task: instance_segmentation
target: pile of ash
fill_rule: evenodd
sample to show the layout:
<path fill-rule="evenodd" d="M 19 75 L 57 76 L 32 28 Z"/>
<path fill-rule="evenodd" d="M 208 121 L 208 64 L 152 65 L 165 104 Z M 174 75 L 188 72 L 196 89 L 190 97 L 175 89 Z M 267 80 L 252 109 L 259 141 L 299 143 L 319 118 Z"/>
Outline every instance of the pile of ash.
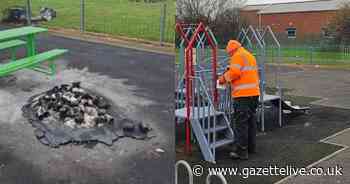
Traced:
<path fill-rule="evenodd" d="M 73 82 L 75 83 L 57 86 L 50 90 L 30 98 L 28 102 L 22 109 L 24 115 L 36 129 L 35 134 L 39 140 L 43 143 L 54 147 L 71 142 L 77 142 L 81 143 L 93 141 L 101 142 L 110 145 L 116 140 L 122 137 L 131 137 L 137 139 L 145 139 L 149 138 L 148 133 L 152 128 L 140 122 L 136 122 L 130 119 L 122 118 L 115 112 L 113 107 L 109 101 L 103 97 L 95 94 L 81 87 L 80 82 Z"/>

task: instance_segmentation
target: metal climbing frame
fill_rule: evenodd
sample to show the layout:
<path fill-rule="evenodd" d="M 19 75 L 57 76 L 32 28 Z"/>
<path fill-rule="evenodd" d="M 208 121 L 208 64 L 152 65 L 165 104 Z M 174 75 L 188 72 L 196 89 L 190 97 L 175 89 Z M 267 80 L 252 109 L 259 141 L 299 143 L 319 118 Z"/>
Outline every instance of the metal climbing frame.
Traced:
<path fill-rule="evenodd" d="M 185 122 L 186 136 L 186 152 L 191 152 L 191 130 L 192 130 L 200 147 L 205 160 L 215 163 L 215 158 L 216 148 L 233 142 L 234 135 L 227 117 L 227 107 L 232 102 L 227 98 L 224 97 L 229 93 L 228 89 L 218 90 L 216 84 L 218 72 L 223 71 L 223 67 L 218 66 L 217 61 L 217 44 L 215 38 L 209 28 L 205 27 L 201 22 L 199 25 L 195 25 L 177 24 L 176 29 L 181 37 L 179 52 L 179 57 L 176 94 L 176 108 L 175 112 L 177 124 L 183 120 Z"/>
<path fill-rule="evenodd" d="M 281 47 L 279 42 L 272 30 L 270 26 L 260 29 L 256 29 L 252 26 L 248 26 L 247 28 L 242 28 L 237 38 L 243 45 L 246 45 L 246 48 L 255 53 L 259 67 L 260 83 L 260 88 L 261 92 L 259 110 L 258 109 L 259 119 L 261 122 L 261 130 L 265 132 L 265 102 L 271 102 L 278 101 L 278 113 L 279 111 L 278 119 L 279 125 L 282 126 L 282 89 L 280 83 L 279 76 L 280 72 L 280 49 Z M 266 82 L 265 65 L 267 61 L 266 56 L 267 48 L 269 45 L 265 39 L 267 35 L 271 35 L 273 43 L 272 44 L 277 51 L 278 55 L 278 64 L 275 68 L 274 73 L 277 92 L 275 95 L 267 94 L 266 91 Z"/>
<path fill-rule="evenodd" d="M 274 51 L 275 50 L 277 50 L 277 57 L 276 63 L 271 64 L 275 64 L 274 77 L 275 85 L 277 90 L 275 95 L 279 97 L 278 104 L 279 111 L 278 118 L 280 128 L 282 125 L 282 114 L 283 110 L 282 106 L 283 96 L 280 77 L 281 72 L 280 67 L 282 61 L 281 52 L 281 45 L 270 26 L 266 26 L 266 27 L 259 29 L 257 29 L 257 34 L 261 40 L 263 44 L 265 49 L 271 47 L 271 51 L 273 55 Z M 272 37 L 271 38 L 270 42 L 265 38 L 268 36 Z M 272 59 L 276 57 L 272 56 Z"/>

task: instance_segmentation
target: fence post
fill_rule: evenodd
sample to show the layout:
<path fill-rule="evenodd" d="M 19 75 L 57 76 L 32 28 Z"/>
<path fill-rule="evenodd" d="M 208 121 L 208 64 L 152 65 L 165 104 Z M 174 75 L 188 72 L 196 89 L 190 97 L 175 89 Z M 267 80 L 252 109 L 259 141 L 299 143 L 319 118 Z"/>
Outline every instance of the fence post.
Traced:
<path fill-rule="evenodd" d="M 27 0 L 26 12 L 27 24 L 30 25 L 32 24 L 31 19 L 31 0 Z"/>
<path fill-rule="evenodd" d="M 165 32 L 166 20 L 167 4 L 165 3 L 163 3 L 162 6 L 161 10 L 160 25 L 160 45 L 163 46 L 163 44 L 165 36 Z"/>
<path fill-rule="evenodd" d="M 312 66 L 313 62 L 313 49 L 314 51 L 313 46 L 311 46 L 310 49 L 310 63 Z"/>
<path fill-rule="evenodd" d="M 83 32 L 85 31 L 85 0 L 81 0 L 80 3 L 81 1 L 80 5 L 81 3 L 80 14 L 80 31 Z"/>

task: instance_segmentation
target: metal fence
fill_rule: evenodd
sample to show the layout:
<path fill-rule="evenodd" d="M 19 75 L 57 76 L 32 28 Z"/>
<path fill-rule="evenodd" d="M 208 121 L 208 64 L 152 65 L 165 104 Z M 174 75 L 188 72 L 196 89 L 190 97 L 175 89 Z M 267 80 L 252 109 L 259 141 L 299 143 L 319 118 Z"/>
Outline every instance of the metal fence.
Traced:
<path fill-rule="evenodd" d="M 350 64 L 350 46 L 341 46 L 337 45 L 333 46 L 309 46 L 305 45 L 307 46 L 283 47 L 281 49 L 281 57 L 280 59 L 282 63 L 288 63 L 309 64 L 332 65 L 339 65 Z M 267 54 L 268 62 L 274 63 L 278 59 L 277 50 L 271 47 L 267 49 Z"/>
<path fill-rule="evenodd" d="M 280 59 L 282 63 L 289 63 L 312 64 L 329 65 L 350 64 L 350 55 L 349 53 L 350 49 L 350 45 L 343 45 L 335 43 L 332 39 L 323 37 L 319 35 L 307 35 L 302 38 L 304 39 L 293 39 L 287 38 L 286 34 L 280 33 L 281 34 L 275 34 L 281 45 L 281 59 Z M 267 58 L 268 58 L 267 62 L 275 62 L 278 57 L 278 49 L 271 47 L 267 47 L 266 50 Z M 272 40 L 268 36 L 267 41 Z"/>
<path fill-rule="evenodd" d="M 16 5 L 31 8 L 31 14 L 33 18 L 38 15 L 41 8 L 44 7 L 52 8 L 57 11 L 57 18 L 49 22 L 42 22 L 40 26 L 45 26 L 53 28 L 64 28 L 73 29 L 90 32 L 105 33 L 114 36 L 121 36 L 154 41 L 158 41 L 162 43 L 166 42 L 173 43 L 175 35 L 174 31 L 175 21 L 175 11 L 176 7 L 175 0 L 164 0 L 156 2 L 141 0 L 58 0 L 14 0 L 16 3 L 6 0 L 8 5 L 4 4 L 2 8 Z"/>
<path fill-rule="evenodd" d="M 279 40 L 281 46 L 280 49 L 280 58 L 278 54 L 279 49 L 273 45 L 274 46 L 266 46 L 266 56 L 267 58 L 266 62 L 273 63 L 280 61 L 281 63 L 294 64 L 294 63 L 301 64 L 329 65 L 350 65 L 350 45 L 345 45 L 337 44 L 331 41 L 316 35 L 310 35 L 306 37 L 303 40 L 289 39 L 283 34 L 276 34 L 276 39 Z M 273 43 L 274 38 L 268 35 L 265 39 L 267 43 Z M 225 49 L 227 42 L 219 42 L 218 44 L 221 49 Z M 237 35 L 232 35 L 231 38 L 233 39 L 237 38 Z M 250 47 L 249 44 L 244 44 L 245 47 Z M 252 48 L 254 52 L 257 53 L 257 49 Z M 250 43 L 253 44 L 257 43 Z"/>

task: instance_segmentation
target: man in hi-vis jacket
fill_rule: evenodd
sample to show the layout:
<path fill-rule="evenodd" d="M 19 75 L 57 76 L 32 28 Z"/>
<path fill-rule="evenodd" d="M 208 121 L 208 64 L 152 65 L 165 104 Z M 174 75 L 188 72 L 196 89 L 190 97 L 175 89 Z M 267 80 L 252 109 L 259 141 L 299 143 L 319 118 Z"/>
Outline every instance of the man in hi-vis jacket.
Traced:
<path fill-rule="evenodd" d="M 232 94 L 231 94 L 234 100 L 235 114 L 235 122 L 231 122 L 231 124 L 236 123 L 237 143 L 237 149 L 229 154 L 233 159 L 248 159 L 248 153 L 254 153 L 256 145 L 256 110 L 258 105 L 260 93 L 258 67 L 255 57 L 251 53 L 241 46 L 239 42 L 235 40 L 230 40 L 227 45 L 226 50 L 231 58 L 228 69 L 223 75 L 219 77 L 219 84 L 223 85 L 227 83 L 231 84 Z"/>

